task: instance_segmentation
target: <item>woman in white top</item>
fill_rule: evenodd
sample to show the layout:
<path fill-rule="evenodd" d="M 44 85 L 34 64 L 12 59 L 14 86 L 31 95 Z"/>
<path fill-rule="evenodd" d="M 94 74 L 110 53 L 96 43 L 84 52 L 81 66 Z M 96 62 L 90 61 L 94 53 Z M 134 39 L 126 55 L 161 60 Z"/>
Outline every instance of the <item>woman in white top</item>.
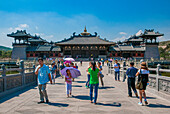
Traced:
<path fill-rule="evenodd" d="M 143 85 L 143 88 L 139 89 L 140 98 L 140 102 L 137 104 L 142 105 L 143 105 L 142 102 L 142 93 L 143 95 L 145 104 L 147 105 L 148 103 L 146 99 L 146 93 L 145 92 L 147 84 L 149 80 L 148 75 L 149 77 L 149 71 L 146 65 L 146 62 L 142 62 L 141 65 L 141 67 L 136 74 L 137 77 L 138 75 L 138 81 L 142 80 L 141 81 Z"/>

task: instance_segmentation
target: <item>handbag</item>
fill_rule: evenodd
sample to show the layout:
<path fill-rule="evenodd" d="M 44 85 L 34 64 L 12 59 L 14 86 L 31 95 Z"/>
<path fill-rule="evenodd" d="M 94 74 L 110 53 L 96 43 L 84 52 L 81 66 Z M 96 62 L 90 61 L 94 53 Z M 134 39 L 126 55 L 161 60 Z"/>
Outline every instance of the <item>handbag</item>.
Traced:
<path fill-rule="evenodd" d="M 103 79 L 104 75 L 102 74 L 100 74 Z"/>
<path fill-rule="evenodd" d="M 140 70 L 140 74 L 139 75 L 140 79 L 140 80 L 137 81 L 136 85 L 136 89 L 142 89 L 143 87 L 142 80 L 142 76 L 140 75 L 141 74 L 141 70 Z"/>

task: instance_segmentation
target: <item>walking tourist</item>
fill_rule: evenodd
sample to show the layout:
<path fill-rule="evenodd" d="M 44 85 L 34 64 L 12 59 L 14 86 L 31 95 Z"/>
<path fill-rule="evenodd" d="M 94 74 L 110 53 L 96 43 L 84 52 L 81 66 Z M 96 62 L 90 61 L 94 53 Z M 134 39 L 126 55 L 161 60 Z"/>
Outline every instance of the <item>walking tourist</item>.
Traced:
<path fill-rule="evenodd" d="M 98 62 L 98 66 L 100 69 L 101 70 L 98 75 L 99 75 L 99 79 L 100 77 L 102 87 L 104 87 L 103 76 L 104 78 L 104 76 L 101 71 L 103 70 L 100 62 Z"/>
<path fill-rule="evenodd" d="M 72 77 L 69 69 L 66 70 L 67 75 L 65 76 L 66 88 L 67 97 L 69 97 L 70 94 L 71 96 L 72 88 Z"/>
<path fill-rule="evenodd" d="M 80 60 L 80 63 L 82 67 L 82 60 Z"/>
<path fill-rule="evenodd" d="M 73 67 L 74 69 L 74 65 L 73 61 L 70 65 L 70 67 Z M 72 78 L 73 83 L 75 79 L 76 78 Z"/>
<path fill-rule="evenodd" d="M 44 96 L 46 100 L 46 103 L 50 102 L 49 101 L 48 96 L 46 90 L 46 85 L 49 80 L 50 80 L 51 85 L 52 83 L 50 72 L 49 67 L 47 66 L 43 63 L 43 59 L 41 58 L 38 59 L 39 64 L 36 68 L 35 70 L 35 74 L 38 75 L 38 85 L 40 97 L 40 102 L 37 103 L 39 104 L 40 103 L 44 103 Z"/>
<path fill-rule="evenodd" d="M 89 87 L 90 83 L 89 85 L 90 77 L 90 73 L 88 72 L 88 68 L 90 68 L 92 66 L 91 63 L 92 62 L 89 62 L 89 66 L 88 67 L 86 71 L 87 71 L 87 77 L 86 86 L 84 87 L 89 88 Z"/>
<path fill-rule="evenodd" d="M 62 63 L 60 66 L 60 72 L 63 68 L 64 70 L 65 66 L 63 62 Z M 63 74 L 62 76 L 61 71 L 60 73 L 60 74 L 63 79 Z"/>
<path fill-rule="evenodd" d="M 99 69 L 94 61 L 91 66 L 88 68 L 88 72 L 90 73 L 90 99 L 91 101 L 89 102 L 93 103 L 93 87 L 94 89 L 94 104 L 98 104 L 95 102 L 97 102 L 98 90 L 99 83 L 98 74 L 100 70 L 100 67 Z"/>
<path fill-rule="evenodd" d="M 51 72 L 51 78 L 53 82 L 53 84 L 55 84 L 55 80 L 57 68 L 55 67 L 55 63 L 52 63 L 51 66 L 50 70 Z"/>
<path fill-rule="evenodd" d="M 102 66 L 104 66 L 104 62 L 105 62 L 103 58 L 101 59 L 102 63 Z"/>
<path fill-rule="evenodd" d="M 117 81 L 117 78 L 119 82 L 120 80 L 120 65 L 116 59 L 115 62 L 114 67 L 115 77 L 115 81 Z"/>
<path fill-rule="evenodd" d="M 76 62 L 75 65 L 73 67 L 77 69 L 78 69 L 78 66 Z"/>
<path fill-rule="evenodd" d="M 143 94 L 145 104 L 147 105 L 148 103 L 146 97 L 146 93 L 145 92 L 147 84 L 149 80 L 149 71 L 147 65 L 146 67 L 146 62 L 142 62 L 141 65 L 141 67 L 136 74 L 137 77 L 138 75 L 138 82 L 142 81 L 141 82 L 142 85 L 139 89 L 139 93 L 140 97 L 138 98 L 140 98 L 140 102 L 137 104 L 142 105 L 143 105 L 142 102 L 142 96 Z"/>
<path fill-rule="evenodd" d="M 137 71 L 138 71 L 137 68 L 134 67 L 134 62 L 131 62 L 130 64 L 130 68 L 128 68 L 126 73 L 128 77 L 127 84 L 128 82 L 128 93 L 129 97 L 132 97 L 131 87 L 132 88 L 137 98 L 138 96 L 137 91 L 135 87 L 135 79 Z"/>

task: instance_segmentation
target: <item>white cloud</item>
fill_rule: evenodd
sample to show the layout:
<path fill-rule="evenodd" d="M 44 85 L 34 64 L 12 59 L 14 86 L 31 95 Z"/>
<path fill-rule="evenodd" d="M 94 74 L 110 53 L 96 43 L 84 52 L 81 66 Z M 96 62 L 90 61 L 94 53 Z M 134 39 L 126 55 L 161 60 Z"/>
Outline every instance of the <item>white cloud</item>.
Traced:
<path fill-rule="evenodd" d="M 141 30 L 139 30 L 136 34 L 136 36 L 138 36 L 142 33 L 144 32 Z"/>
<path fill-rule="evenodd" d="M 29 28 L 29 25 L 25 24 L 20 24 L 19 27 L 22 28 Z"/>
<path fill-rule="evenodd" d="M 128 33 L 123 32 L 119 32 L 120 35 L 126 35 Z"/>
<path fill-rule="evenodd" d="M 16 32 L 18 30 L 24 30 L 29 28 L 29 25 L 27 24 L 19 24 L 18 26 L 13 28 L 14 27 L 10 27 L 8 30 L 11 32 Z"/>

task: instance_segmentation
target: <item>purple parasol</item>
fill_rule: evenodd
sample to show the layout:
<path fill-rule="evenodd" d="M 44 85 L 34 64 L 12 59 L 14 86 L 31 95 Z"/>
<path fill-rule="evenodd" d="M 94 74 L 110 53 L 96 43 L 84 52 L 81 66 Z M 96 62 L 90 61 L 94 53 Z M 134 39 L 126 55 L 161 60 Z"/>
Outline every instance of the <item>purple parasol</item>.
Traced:
<path fill-rule="evenodd" d="M 78 78 L 76 77 L 81 76 L 81 74 L 79 70 L 72 67 L 66 67 L 60 71 L 62 75 L 66 76 L 67 75 L 66 70 L 69 69 L 71 74 L 72 78 Z"/>

